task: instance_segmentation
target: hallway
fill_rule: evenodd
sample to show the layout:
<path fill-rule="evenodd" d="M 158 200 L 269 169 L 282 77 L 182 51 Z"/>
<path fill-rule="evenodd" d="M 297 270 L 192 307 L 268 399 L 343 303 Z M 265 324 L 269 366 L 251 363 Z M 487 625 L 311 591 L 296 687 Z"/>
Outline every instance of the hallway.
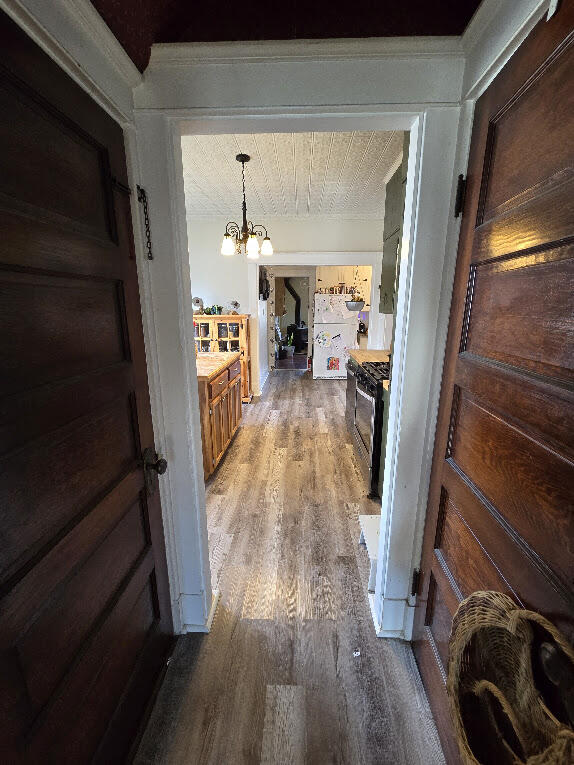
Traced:
<path fill-rule="evenodd" d="M 251 763 L 405 765 L 444 763 L 438 738 L 409 644 L 400 641 L 376 639 L 367 599 L 367 559 L 365 549 L 358 545 L 358 514 L 379 512 L 379 504 L 368 500 L 344 420 L 344 381 L 313 381 L 308 373 L 285 371 L 272 373 L 262 399 L 244 407 L 244 421 L 222 464 L 206 486 L 213 586 L 222 592 L 211 634 L 181 637 L 135 760 L 138 765 L 178 765 Z"/>

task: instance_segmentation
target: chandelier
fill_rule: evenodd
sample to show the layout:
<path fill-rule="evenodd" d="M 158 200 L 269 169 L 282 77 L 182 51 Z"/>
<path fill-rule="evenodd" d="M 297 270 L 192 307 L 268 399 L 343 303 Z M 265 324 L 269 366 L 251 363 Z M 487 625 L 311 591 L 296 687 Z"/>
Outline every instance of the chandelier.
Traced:
<path fill-rule="evenodd" d="M 238 154 L 235 159 L 242 164 L 242 185 L 243 191 L 242 214 L 242 227 L 232 221 L 227 223 L 221 247 L 221 254 L 225 256 L 231 256 L 245 252 L 247 259 L 257 260 L 260 254 L 266 256 L 273 255 L 273 247 L 265 226 L 247 221 L 247 211 L 245 189 L 245 163 L 250 161 L 250 156 L 246 154 Z M 264 237 L 260 247 L 258 237 Z"/>

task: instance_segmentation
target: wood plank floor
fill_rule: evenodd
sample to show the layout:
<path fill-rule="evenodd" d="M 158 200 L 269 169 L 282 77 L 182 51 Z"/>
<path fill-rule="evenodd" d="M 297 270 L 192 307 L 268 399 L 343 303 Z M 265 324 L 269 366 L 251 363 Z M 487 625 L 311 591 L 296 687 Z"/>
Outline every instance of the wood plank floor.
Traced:
<path fill-rule="evenodd" d="M 431 765 L 444 762 L 437 734 L 409 644 L 400 641 L 376 639 L 367 599 L 368 562 L 364 548 L 358 545 L 358 514 L 379 512 L 379 504 L 368 499 L 344 420 L 344 381 L 312 380 L 308 373 L 284 371 L 272 373 L 262 398 L 244 406 L 244 422 L 221 465 L 206 486 L 213 586 L 221 590 L 221 599 L 210 635 L 181 637 L 134 762 L 138 765 L 255 764 Z"/>

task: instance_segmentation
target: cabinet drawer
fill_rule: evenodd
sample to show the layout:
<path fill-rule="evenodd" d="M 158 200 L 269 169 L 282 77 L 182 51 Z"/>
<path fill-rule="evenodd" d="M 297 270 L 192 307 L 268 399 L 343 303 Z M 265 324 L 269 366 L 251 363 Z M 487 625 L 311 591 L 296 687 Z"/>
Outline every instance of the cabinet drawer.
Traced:
<path fill-rule="evenodd" d="M 241 373 L 241 360 L 237 359 L 229 368 L 229 381 L 233 380 L 235 377 Z"/>
<path fill-rule="evenodd" d="M 228 382 L 229 378 L 228 373 L 227 369 L 217 377 L 211 382 L 209 387 L 210 389 L 209 395 L 210 399 L 212 399 L 219 395 L 225 388 Z"/>

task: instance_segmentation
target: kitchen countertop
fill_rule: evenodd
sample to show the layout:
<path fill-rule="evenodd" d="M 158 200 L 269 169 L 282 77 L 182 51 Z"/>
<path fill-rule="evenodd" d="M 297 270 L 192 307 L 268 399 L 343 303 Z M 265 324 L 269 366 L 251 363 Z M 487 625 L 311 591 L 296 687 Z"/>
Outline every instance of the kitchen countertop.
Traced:
<path fill-rule="evenodd" d="M 209 382 L 213 379 L 232 363 L 241 357 L 240 352 L 211 352 L 209 353 L 199 353 L 196 357 L 197 376 L 199 381 L 205 381 Z"/>
<path fill-rule="evenodd" d="M 390 357 L 390 350 L 369 350 L 353 349 L 349 350 L 349 354 L 359 365 L 367 362 L 373 362 L 388 361 Z"/>

